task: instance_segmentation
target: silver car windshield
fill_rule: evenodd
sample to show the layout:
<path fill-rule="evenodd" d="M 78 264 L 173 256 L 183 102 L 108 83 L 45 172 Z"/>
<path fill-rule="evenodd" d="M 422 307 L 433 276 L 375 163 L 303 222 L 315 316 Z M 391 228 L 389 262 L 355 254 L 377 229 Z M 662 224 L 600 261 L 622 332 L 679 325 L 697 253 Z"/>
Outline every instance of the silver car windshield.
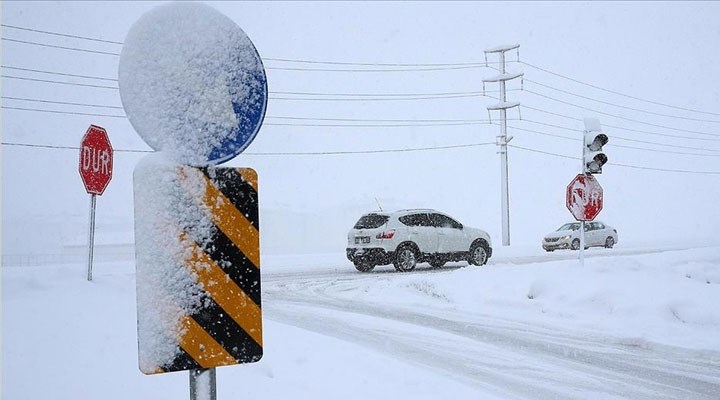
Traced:
<path fill-rule="evenodd" d="M 579 223 L 568 223 L 561 226 L 561 227 L 556 230 L 558 231 L 562 231 L 573 230 L 571 231 L 578 230 L 580 226 L 580 224 Z"/>

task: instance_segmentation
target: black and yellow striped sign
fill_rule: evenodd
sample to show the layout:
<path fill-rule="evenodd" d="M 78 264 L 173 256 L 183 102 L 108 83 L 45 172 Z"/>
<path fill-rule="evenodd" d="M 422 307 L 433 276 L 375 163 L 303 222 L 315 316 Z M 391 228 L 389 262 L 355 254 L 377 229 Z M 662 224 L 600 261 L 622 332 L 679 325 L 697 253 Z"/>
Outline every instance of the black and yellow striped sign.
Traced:
<path fill-rule="evenodd" d="M 191 203 L 184 212 L 202 214 L 200 218 L 181 218 L 177 221 L 178 267 L 195 281 L 191 288 L 194 292 L 187 295 L 198 297 L 201 304 L 191 307 L 179 306 L 174 310 L 176 347 L 170 358 L 157 361 L 151 371 L 140 369 L 147 373 L 159 373 L 257 362 L 263 355 L 262 337 L 261 287 L 259 240 L 258 181 L 256 172 L 248 168 L 197 168 L 184 166 L 177 169 L 177 187 Z M 182 225 L 195 220 L 204 220 L 203 227 Z M 167 318 L 167 312 L 157 318 Z"/>

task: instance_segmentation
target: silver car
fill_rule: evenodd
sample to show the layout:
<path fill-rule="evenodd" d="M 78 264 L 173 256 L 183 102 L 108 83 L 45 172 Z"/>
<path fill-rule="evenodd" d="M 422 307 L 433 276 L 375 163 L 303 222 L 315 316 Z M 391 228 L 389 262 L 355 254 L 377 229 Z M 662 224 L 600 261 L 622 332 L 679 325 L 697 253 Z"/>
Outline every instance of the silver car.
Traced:
<path fill-rule="evenodd" d="M 578 250 L 580 247 L 580 222 L 565 223 L 555 231 L 550 233 L 545 236 L 542 242 L 543 249 L 549 252 L 559 249 L 565 249 Z M 585 248 L 594 247 L 601 247 L 612 248 L 618 241 L 618 235 L 616 229 L 599 221 L 585 222 Z"/>

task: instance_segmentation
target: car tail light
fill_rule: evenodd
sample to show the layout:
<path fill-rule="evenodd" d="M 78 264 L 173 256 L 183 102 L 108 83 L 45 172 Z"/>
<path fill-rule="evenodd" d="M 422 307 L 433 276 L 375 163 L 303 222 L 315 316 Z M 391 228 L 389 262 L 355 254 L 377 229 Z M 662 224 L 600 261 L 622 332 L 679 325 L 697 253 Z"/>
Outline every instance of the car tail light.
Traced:
<path fill-rule="evenodd" d="M 391 231 L 387 231 L 379 233 L 376 235 L 376 239 L 392 239 L 395 233 L 395 230 L 389 230 Z"/>

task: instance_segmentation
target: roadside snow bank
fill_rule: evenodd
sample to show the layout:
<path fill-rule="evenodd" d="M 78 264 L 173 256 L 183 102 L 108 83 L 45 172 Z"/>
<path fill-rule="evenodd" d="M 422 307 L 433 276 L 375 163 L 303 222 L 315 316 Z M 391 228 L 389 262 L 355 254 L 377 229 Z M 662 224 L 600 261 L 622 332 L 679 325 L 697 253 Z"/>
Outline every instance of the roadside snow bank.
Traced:
<path fill-rule="evenodd" d="M 708 248 L 640 255 L 590 258 L 585 260 L 585 267 L 581 267 L 576 259 L 519 265 L 502 264 L 463 268 L 447 273 L 416 274 L 381 285 L 367 284 L 365 296 L 404 305 L 415 305 L 491 316 L 543 326 L 554 326 L 612 336 L 629 345 L 649 346 L 651 342 L 691 348 L 720 350 L 720 288 L 720 247 Z"/>

